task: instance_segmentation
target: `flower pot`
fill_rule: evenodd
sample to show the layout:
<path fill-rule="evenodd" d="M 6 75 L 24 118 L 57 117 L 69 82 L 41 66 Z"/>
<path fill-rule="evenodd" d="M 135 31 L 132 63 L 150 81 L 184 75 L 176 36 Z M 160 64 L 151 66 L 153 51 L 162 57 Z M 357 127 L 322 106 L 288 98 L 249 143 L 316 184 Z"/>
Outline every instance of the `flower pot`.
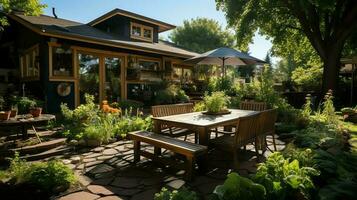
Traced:
<path fill-rule="evenodd" d="M 11 112 L 12 111 L 2 111 L 4 112 L 0 112 L 0 121 L 4 121 L 9 120 Z"/>
<path fill-rule="evenodd" d="M 18 110 L 11 110 L 10 118 L 16 117 L 18 113 Z"/>
<path fill-rule="evenodd" d="M 42 112 L 42 108 L 31 108 L 30 110 L 30 114 L 34 117 L 39 117 L 40 116 Z"/>

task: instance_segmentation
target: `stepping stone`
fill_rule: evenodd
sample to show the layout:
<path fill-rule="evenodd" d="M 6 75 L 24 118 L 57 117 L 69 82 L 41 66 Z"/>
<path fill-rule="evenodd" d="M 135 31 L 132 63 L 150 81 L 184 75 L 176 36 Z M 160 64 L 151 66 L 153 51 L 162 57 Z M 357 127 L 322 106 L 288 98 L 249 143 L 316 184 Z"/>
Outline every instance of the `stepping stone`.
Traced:
<path fill-rule="evenodd" d="M 141 192 L 141 190 L 136 188 L 135 189 L 121 188 L 109 186 L 106 186 L 107 189 L 113 192 L 117 195 L 122 196 L 132 196 L 140 192 Z"/>
<path fill-rule="evenodd" d="M 81 199 L 90 200 L 94 200 L 100 197 L 100 196 L 94 194 L 90 194 L 92 193 L 81 191 L 83 192 L 78 192 L 70 194 L 60 198 L 59 200 L 77 200 Z"/>
<path fill-rule="evenodd" d="M 91 162 L 85 163 L 85 167 L 90 167 L 96 165 L 97 165 L 103 162 L 104 161 L 95 161 Z"/>
<path fill-rule="evenodd" d="M 78 165 L 76 169 L 83 170 L 84 168 L 84 164 L 80 164 L 79 167 Z"/>
<path fill-rule="evenodd" d="M 100 185 L 89 185 L 87 188 L 90 192 L 98 195 L 103 195 L 105 196 L 109 195 L 113 195 L 114 193 L 106 188 Z"/>
<path fill-rule="evenodd" d="M 87 158 L 93 158 L 98 157 L 102 155 L 101 153 L 92 153 L 84 157 Z"/>
<path fill-rule="evenodd" d="M 79 156 L 75 156 L 70 158 L 72 164 L 76 164 L 80 162 L 81 161 L 81 157 Z"/>
<path fill-rule="evenodd" d="M 98 148 L 94 148 L 92 151 L 97 153 L 101 152 L 106 148 L 104 147 L 97 147 Z"/>
<path fill-rule="evenodd" d="M 124 200 L 124 199 L 117 196 L 108 196 L 100 198 L 97 200 Z"/>
<path fill-rule="evenodd" d="M 172 188 L 173 189 L 177 190 L 181 188 L 185 183 L 186 182 L 180 179 L 176 179 L 178 180 L 174 180 L 166 184 L 168 186 Z"/>
<path fill-rule="evenodd" d="M 151 190 L 147 190 L 143 192 L 137 194 L 132 197 L 131 200 L 150 200 L 154 199 L 155 193 L 159 192 L 158 191 L 158 189 L 149 189 Z"/>
<path fill-rule="evenodd" d="M 76 166 L 72 164 L 68 164 L 67 167 L 68 167 L 72 170 L 76 168 Z"/>
<path fill-rule="evenodd" d="M 118 151 L 113 148 L 109 149 L 105 149 L 103 152 L 103 155 L 114 155 L 118 154 Z"/>
<path fill-rule="evenodd" d="M 105 185 L 105 186 L 110 184 L 112 182 L 113 178 L 102 178 L 98 179 L 92 182 L 92 184 L 99 185 Z"/>
<path fill-rule="evenodd" d="M 84 186 L 87 186 L 91 184 L 92 180 L 92 179 L 86 176 L 77 174 L 76 173 L 77 177 L 77 178 L 80 184 Z"/>
<path fill-rule="evenodd" d="M 100 156 L 96 159 L 101 160 L 108 160 L 114 157 L 114 155 L 107 155 L 105 156 Z"/>
<path fill-rule="evenodd" d="M 150 186 L 159 184 L 161 181 L 159 178 L 155 178 L 153 177 L 151 178 L 143 179 L 140 183 L 146 186 Z"/>
<path fill-rule="evenodd" d="M 86 163 L 96 161 L 96 158 L 87 158 L 83 159 L 83 162 Z"/>
<path fill-rule="evenodd" d="M 107 148 L 113 148 L 117 146 L 117 144 L 110 144 L 105 146 Z"/>
<path fill-rule="evenodd" d="M 65 159 L 61 161 L 63 162 L 62 163 L 66 165 L 70 164 L 71 162 L 71 160 Z"/>
<path fill-rule="evenodd" d="M 111 185 L 123 188 L 136 188 L 140 185 L 139 180 L 138 178 L 121 177 L 117 177 L 112 183 Z"/>
<path fill-rule="evenodd" d="M 104 173 L 109 172 L 114 170 L 114 168 L 106 164 L 100 164 L 96 166 L 89 172 L 92 174 Z"/>

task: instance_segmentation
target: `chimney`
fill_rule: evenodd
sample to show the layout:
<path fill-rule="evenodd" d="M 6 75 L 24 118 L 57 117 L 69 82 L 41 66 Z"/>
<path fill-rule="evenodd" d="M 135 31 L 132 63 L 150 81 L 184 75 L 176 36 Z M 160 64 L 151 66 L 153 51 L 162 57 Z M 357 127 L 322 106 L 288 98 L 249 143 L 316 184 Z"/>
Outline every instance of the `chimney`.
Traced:
<path fill-rule="evenodd" d="M 55 11 L 55 7 L 52 7 L 52 12 L 53 16 L 57 19 L 58 18 Z"/>

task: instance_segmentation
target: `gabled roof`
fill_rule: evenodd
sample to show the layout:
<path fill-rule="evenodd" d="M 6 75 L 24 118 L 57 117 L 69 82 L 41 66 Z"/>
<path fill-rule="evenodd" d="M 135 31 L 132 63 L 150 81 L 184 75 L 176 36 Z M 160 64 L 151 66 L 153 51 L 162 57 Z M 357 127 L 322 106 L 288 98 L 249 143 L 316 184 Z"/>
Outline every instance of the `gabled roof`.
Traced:
<path fill-rule="evenodd" d="M 129 18 L 134 19 L 156 25 L 159 27 L 159 32 L 162 32 L 170 30 L 176 28 L 176 26 L 157 20 L 150 18 L 134 13 L 120 9 L 117 8 L 99 17 L 88 23 L 88 25 L 93 26 L 110 18 L 117 15 L 124 16 Z"/>
<path fill-rule="evenodd" d="M 56 18 L 44 15 L 36 16 L 27 16 L 22 13 L 17 13 L 10 14 L 9 17 L 35 32 L 41 35 L 60 38 L 96 44 L 108 46 L 128 49 L 135 50 L 152 53 L 156 53 L 166 55 L 175 56 L 183 58 L 188 58 L 198 55 L 196 53 L 161 42 L 157 43 L 153 43 L 134 41 L 127 40 L 116 35 L 105 32 L 95 28 L 89 25 L 77 22 L 64 19 Z"/>

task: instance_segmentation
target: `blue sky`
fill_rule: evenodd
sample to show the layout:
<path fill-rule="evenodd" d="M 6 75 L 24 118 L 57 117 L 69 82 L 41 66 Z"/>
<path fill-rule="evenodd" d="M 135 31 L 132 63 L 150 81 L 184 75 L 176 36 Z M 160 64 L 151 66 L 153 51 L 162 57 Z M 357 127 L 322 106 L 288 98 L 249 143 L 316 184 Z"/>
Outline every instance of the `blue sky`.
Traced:
<path fill-rule="evenodd" d="M 199 17 L 205 17 L 217 20 L 222 26 L 226 27 L 226 20 L 223 12 L 216 10 L 215 0 L 43 0 L 41 1 L 49 6 L 45 10 L 45 14 L 52 15 L 52 7 L 55 7 L 58 17 L 76 21 L 86 23 L 115 8 L 119 8 L 172 24 L 178 26 L 182 25 L 184 20 Z M 262 36 L 256 35 L 253 42 L 250 46 L 251 55 L 261 59 L 265 58 L 267 52 L 271 47 L 271 43 Z M 166 37 L 170 32 L 162 33 L 161 36 Z"/>

